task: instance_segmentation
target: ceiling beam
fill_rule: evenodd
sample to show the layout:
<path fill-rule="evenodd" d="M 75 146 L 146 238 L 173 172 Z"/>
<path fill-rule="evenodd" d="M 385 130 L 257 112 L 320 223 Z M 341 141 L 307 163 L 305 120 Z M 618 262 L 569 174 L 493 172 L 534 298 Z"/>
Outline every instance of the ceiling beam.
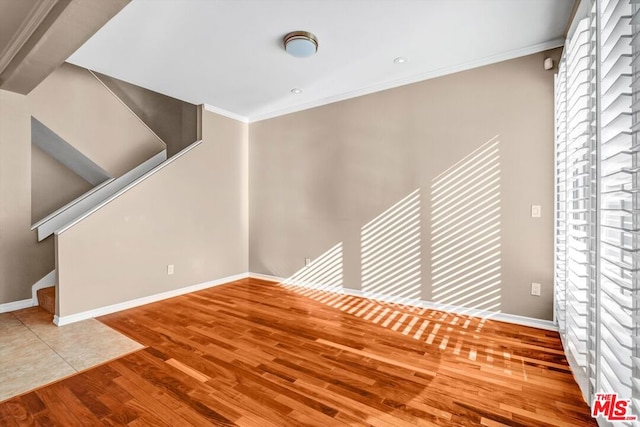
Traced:
<path fill-rule="evenodd" d="M 58 0 L 28 0 L 25 2 L 6 2 L 0 5 L 0 25 L 6 29 L 10 27 L 9 34 L 3 39 L 4 43 L 0 47 L 0 73 L 6 68 L 9 63 L 21 49 L 56 4 Z M 14 27 L 9 26 L 13 21 Z"/>
<path fill-rule="evenodd" d="M 41 82 L 87 40 L 123 8 L 128 4 L 131 0 L 38 0 L 44 7 L 34 8 L 32 12 L 40 14 L 26 16 L 14 37 L 18 41 L 13 48 L 15 52 L 3 52 L 4 67 L 0 69 L 0 89 L 27 94 Z M 49 9 L 45 16 L 42 12 L 43 8 Z"/>

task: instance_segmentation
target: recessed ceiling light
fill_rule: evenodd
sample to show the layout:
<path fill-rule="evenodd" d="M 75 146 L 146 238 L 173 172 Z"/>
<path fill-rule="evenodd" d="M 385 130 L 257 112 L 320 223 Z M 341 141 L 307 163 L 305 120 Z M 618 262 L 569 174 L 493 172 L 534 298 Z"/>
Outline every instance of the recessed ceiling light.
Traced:
<path fill-rule="evenodd" d="M 407 58 L 403 57 L 396 57 L 393 62 L 396 64 L 402 64 L 407 62 L 408 61 Z"/>
<path fill-rule="evenodd" d="M 296 31 L 286 34 L 283 40 L 285 49 L 289 54 L 295 57 L 308 57 L 313 55 L 317 52 L 318 46 L 318 41 L 315 35 L 306 31 Z"/>
<path fill-rule="evenodd" d="M 302 92 L 302 90 L 298 88 L 293 88 L 292 90 L 291 88 L 291 93 L 296 94 L 301 94 Z"/>

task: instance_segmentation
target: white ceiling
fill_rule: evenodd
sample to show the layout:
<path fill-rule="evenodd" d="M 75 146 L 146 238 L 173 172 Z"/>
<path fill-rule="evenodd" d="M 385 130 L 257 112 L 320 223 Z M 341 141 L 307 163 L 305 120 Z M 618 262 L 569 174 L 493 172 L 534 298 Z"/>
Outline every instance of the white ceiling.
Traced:
<path fill-rule="evenodd" d="M 194 104 L 207 104 L 212 109 L 235 117 L 254 121 L 523 55 L 562 45 L 562 35 L 574 0 L 162 0 L 134 0 L 69 58 L 70 62 Z M 282 37 L 295 29 L 314 32 L 319 41 L 319 52 L 311 58 L 293 58 L 283 50 Z M 393 59 L 399 56 L 409 58 L 405 64 L 394 64 Z M 291 88 L 302 88 L 303 94 L 291 94 Z"/>

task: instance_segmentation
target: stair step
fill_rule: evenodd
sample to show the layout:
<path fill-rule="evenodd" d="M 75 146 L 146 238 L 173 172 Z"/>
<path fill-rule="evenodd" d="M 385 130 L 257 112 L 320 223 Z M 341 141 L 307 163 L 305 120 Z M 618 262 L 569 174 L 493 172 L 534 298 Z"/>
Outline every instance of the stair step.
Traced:
<path fill-rule="evenodd" d="M 50 313 L 55 315 L 55 287 L 47 287 L 41 289 L 37 291 L 38 305 Z"/>

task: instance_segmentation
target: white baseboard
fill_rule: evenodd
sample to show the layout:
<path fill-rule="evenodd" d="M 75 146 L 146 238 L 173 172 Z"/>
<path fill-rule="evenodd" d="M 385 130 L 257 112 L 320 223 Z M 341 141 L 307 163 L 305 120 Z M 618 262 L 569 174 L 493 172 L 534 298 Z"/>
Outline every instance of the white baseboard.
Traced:
<path fill-rule="evenodd" d="M 286 280 L 285 278 L 269 275 L 258 273 L 251 273 L 253 272 L 249 273 L 249 277 L 268 281 L 278 282 L 282 282 Z"/>
<path fill-rule="evenodd" d="M 249 277 L 275 282 L 284 282 L 286 278 L 251 272 L 229 276 L 211 281 L 136 299 L 61 317 L 54 315 L 54 323 L 59 326 L 63 326 L 72 323 L 124 310 L 212 287 Z M 368 294 L 359 290 L 344 288 L 340 291 L 342 293 L 386 302 L 397 303 L 478 317 L 489 318 L 500 321 L 547 330 L 557 331 L 557 325 L 551 321 L 504 313 L 500 313 L 484 310 L 470 309 L 463 307 L 446 305 L 424 300 L 400 298 L 389 295 Z M 6 304 L 0 304 L 0 313 L 4 311 L 11 311 L 32 306 L 32 300 L 24 300 Z"/>
<path fill-rule="evenodd" d="M 459 306 L 447 305 L 419 299 L 409 299 L 383 294 L 369 294 L 359 290 L 345 288 L 341 288 L 340 293 L 391 303 L 395 303 L 448 312 L 475 317 L 489 318 L 495 320 L 525 326 L 546 330 L 555 331 L 559 330 L 557 324 L 552 321 L 511 314 L 475 309 L 471 309 Z M 249 277 L 277 282 L 284 282 L 286 278 L 257 273 L 249 273 Z M 305 283 L 292 283 L 292 285 L 306 287 L 321 288 L 321 286 L 309 286 Z M 333 290 L 327 290 L 327 292 L 333 292 Z"/>
<path fill-rule="evenodd" d="M 30 299 L 26 299 L 7 303 L 0 304 L 0 313 L 9 312 L 31 307 L 33 306 L 33 301 L 30 297 Z"/>
<path fill-rule="evenodd" d="M 54 316 L 54 323 L 58 326 L 62 326 L 84 320 L 136 307 L 166 299 L 201 290 L 224 284 L 249 277 L 249 273 L 242 273 L 236 275 L 230 276 L 190 286 L 139 298 L 132 300 L 90 310 L 61 317 L 57 315 Z"/>
<path fill-rule="evenodd" d="M 0 313 L 9 312 L 31 307 L 38 305 L 37 296 L 37 290 L 47 287 L 55 286 L 55 270 L 53 270 L 33 285 L 32 286 L 32 298 L 1 304 L 0 305 Z"/>
<path fill-rule="evenodd" d="M 37 291 L 47 287 L 51 287 L 55 286 L 56 276 L 56 270 L 53 270 L 42 278 L 32 286 L 32 296 L 33 306 L 37 306 L 39 304 L 37 298 Z"/>

